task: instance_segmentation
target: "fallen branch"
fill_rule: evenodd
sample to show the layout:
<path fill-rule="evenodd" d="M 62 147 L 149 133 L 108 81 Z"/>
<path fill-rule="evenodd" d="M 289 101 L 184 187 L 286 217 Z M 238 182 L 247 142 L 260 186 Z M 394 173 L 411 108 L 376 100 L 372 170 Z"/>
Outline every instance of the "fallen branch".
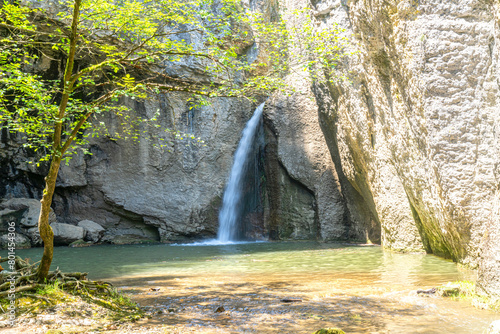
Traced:
<path fill-rule="evenodd" d="M 16 294 L 20 292 L 29 291 L 34 291 L 40 287 L 41 287 L 41 285 L 36 283 L 34 284 L 17 287 L 14 291 L 8 290 L 0 292 L 0 297 L 2 297 L 6 296 L 11 293 L 15 293 Z"/>

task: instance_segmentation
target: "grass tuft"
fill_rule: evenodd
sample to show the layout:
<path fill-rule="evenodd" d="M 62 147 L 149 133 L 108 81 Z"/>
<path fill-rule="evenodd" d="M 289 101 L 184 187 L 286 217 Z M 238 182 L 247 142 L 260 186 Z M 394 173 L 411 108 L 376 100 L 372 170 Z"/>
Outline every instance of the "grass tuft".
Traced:
<path fill-rule="evenodd" d="M 459 300 L 465 300 L 470 302 L 474 306 L 481 309 L 488 309 L 496 312 L 500 312 L 500 300 L 495 300 L 487 296 L 476 294 L 476 286 L 474 282 L 470 281 L 456 281 L 454 282 L 449 282 L 445 285 L 438 287 L 438 292 L 441 296 Z"/>

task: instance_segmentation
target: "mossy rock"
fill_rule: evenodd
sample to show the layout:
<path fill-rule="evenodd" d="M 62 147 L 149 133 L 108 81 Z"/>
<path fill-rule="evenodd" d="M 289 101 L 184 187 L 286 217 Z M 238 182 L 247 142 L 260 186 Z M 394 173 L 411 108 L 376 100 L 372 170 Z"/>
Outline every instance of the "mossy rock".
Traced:
<path fill-rule="evenodd" d="M 86 247 L 91 245 L 90 243 L 83 241 L 85 240 L 79 239 L 69 244 L 69 247 Z"/>
<path fill-rule="evenodd" d="M 460 295 L 460 291 L 461 292 L 459 287 L 447 287 L 441 290 L 443 295 L 441 296 L 446 297 L 457 297 Z"/>
<path fill-rule="evenodd" d="M 64 332 L 58 329 L 50 329 L 44 334 L 64 334 Z"/>
<path fill-rule="evenodd" d="M 459 297 L 463 292 L 459 283 L 449 283 L 445 285 L 438 287 L 441 296 L 446 297 Z"/>
<path fill-rule="evenodd" d="M 344 334 L 346 333 L 342 330 L 337 328 L 323 328 L 325 329 L 321 329 L 313 333 L 314 334 Z"/>

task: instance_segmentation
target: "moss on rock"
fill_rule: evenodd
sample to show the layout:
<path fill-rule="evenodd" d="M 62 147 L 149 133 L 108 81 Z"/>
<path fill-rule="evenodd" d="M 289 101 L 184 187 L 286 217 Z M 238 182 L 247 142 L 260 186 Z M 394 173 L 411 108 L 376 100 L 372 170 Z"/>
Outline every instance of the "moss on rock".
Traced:
<path fill-rule="evenodd" d="M 314 334 L 344 334 L 346 333 L 342 330 L 337 328 L 323 328 L 325 329 L 321 329 L 313 333 Z"/>
<path fill-rule="evenodd" d="M 456 299 L 467 300 L 472 303 L 472 305 L 480 309 L 488 309 L 496 312 L 500 312 L 500 301 L 485 295 L 479 295 L 476 291 L 476 286 L 474 282 L 466 281 L 458 281 L 454 282 L 449 282 L 445 285 L 437 287 L 438 294 L 443 297 L 448 297 Z"/>

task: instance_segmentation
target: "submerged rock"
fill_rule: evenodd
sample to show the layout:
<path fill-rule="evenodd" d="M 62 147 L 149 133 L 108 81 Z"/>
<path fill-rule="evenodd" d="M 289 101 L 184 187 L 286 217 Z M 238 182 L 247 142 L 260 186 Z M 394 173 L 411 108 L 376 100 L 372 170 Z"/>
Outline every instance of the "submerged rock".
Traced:
<path fill-rule="evenodd" d="M 281 302 L 287 303 L 302 302 L 302 299 L 294 298 L 284 298 L 286 299 L 282 299 Z"/>
<path fill-rule="evenodd" d="M 81 239 L 79 239 L 69 244 L 69 247 L 86 247 L 91 245 L 92 244 Z"/>
<path fill-rule="evenodd" d="M 430 288 L 432 289 L 422 290 L 417 290 L 416 293 L 420 295 L 432 295 L 436 293 L 437 291 L 437 289 L 435 288 Z"/>
<path fill-rule="evenodd" d="M 324 328 L 326 329 L 321 329 L 313 333 L 314 334 L 344 334 L 346 333 L 342 330 L 337 328 Z"/>
<path fill-rule="evenodd" d="M 155 240 L 154 240 L 147 237 L 133 234 L 125 234 L 123 235 L 118 235 L 111 239 L 111 243 L 120 245 L 123 244 L 139 244 L 156 243 L 159 241 Z"/>
<path fill-rule="evenodd" d="M 222 306 L 218 306 L 215 310 L 214 312 L 216 313 L 220 313 L 225 312 L 225 308 Z"/>

